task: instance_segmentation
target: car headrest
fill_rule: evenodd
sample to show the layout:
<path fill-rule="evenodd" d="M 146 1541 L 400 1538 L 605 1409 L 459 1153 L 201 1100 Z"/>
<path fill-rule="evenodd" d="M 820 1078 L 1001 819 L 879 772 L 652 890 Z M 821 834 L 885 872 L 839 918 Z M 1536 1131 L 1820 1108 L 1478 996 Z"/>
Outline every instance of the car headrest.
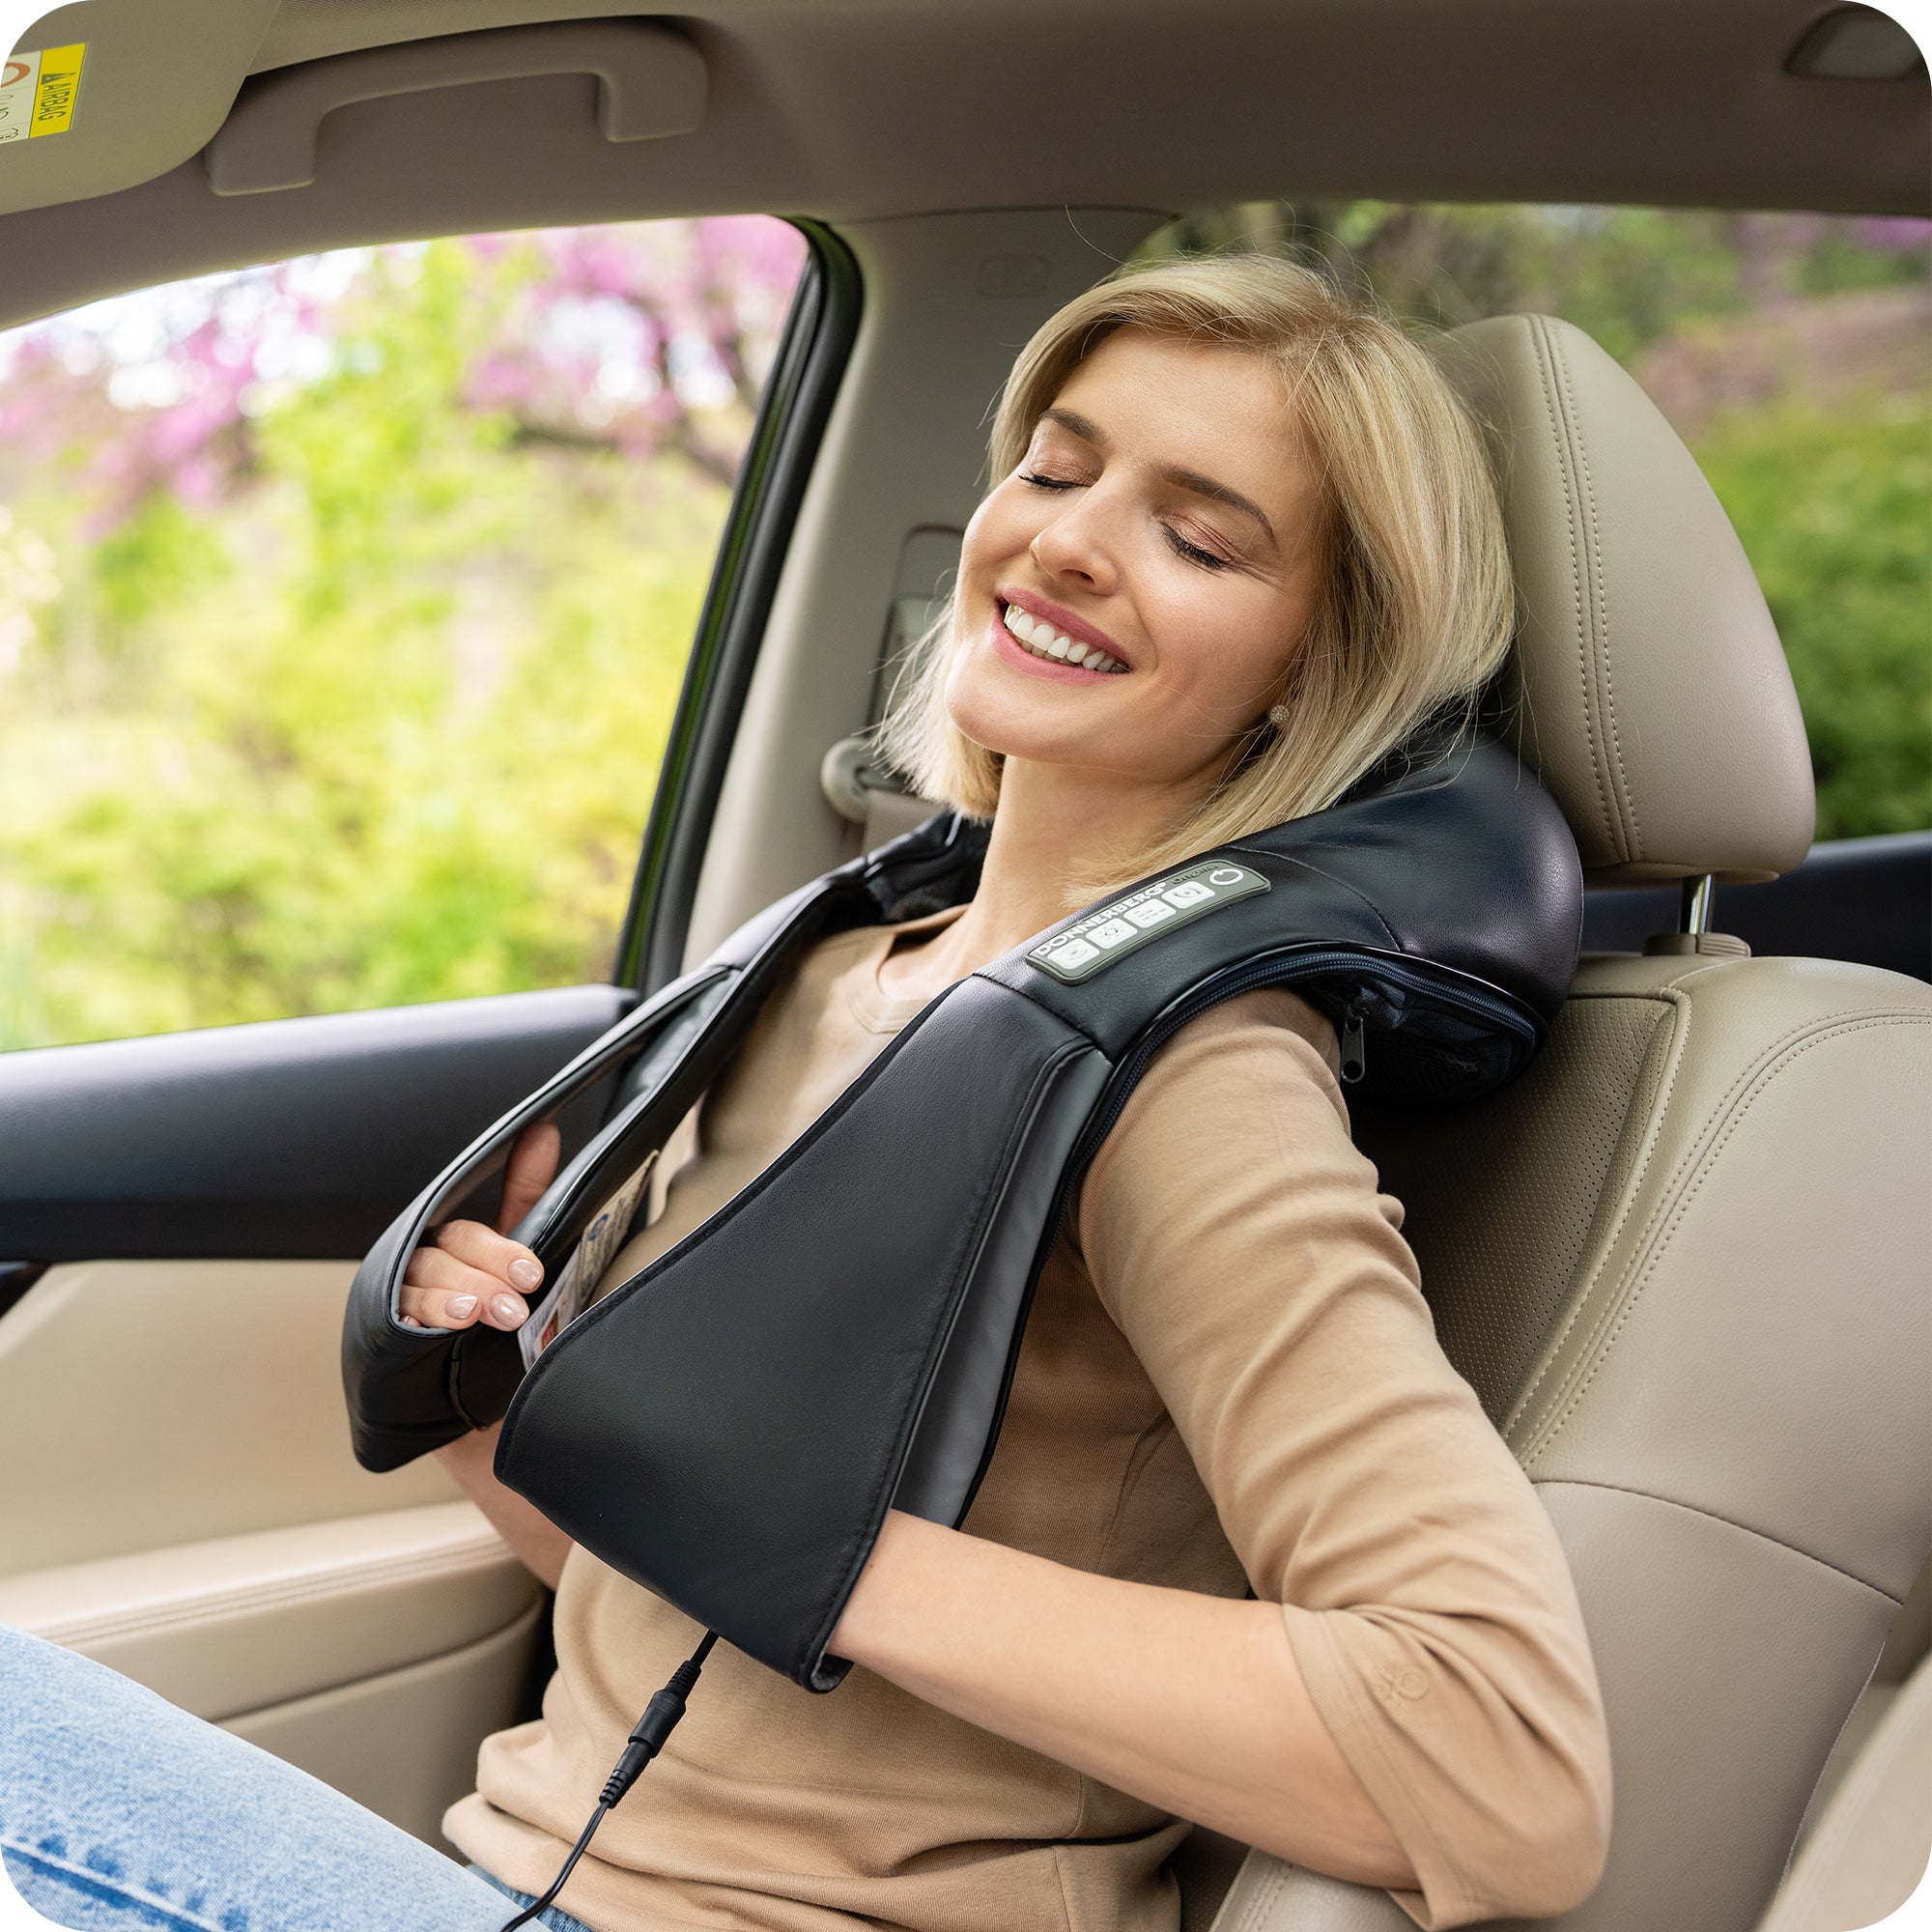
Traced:
<path fill-rule="evenodd" d="M 1720 505 L 1686 447 L 1634 381 L 1580 329 L 1550 317 L 1518 314 L 1446 331 L 1431 346 L 1491 438 L 1516 574 L 1520 613 L 1508 729 L 1567 815 L 1592 884 L 1639 884 L 1711 873 L 1733 882 L 1769 879 L 1800 863 L 1811 842 L 1816 810 L 1805 732 L 1778 638 L 1747 558 Z"/>

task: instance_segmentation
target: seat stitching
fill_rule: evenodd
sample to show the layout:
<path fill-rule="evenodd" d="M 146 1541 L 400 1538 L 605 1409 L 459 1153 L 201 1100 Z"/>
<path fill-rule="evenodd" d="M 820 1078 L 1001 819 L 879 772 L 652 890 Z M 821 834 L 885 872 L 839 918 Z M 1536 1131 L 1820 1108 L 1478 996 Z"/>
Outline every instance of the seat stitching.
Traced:
<path fill-rule="evenodd" d="M 1669 989 L 1661 1002 L 1671 1008 L 1675 1036 L 1671 1044 L 1671 1063 L 1662 1091 L 1653 1110 L 1641 1161 L 1627 1184 L 1622 1208 L 1600 1251 L 1605 1262 L 1612 1256 L 1630 1216 L 1641 1195 L 1643 1183 L 1660 1143 L 1679 1073 L 1684 1064 L 1684 1042 L 1689 1038 L 1690 1005 L 1681 993 Z M 1598 1278 L 1594 1276 L 1576 1296 L 1560 1330 L 1548 1345 L 1534 1378 L 1512 1408 L 1502 1431 L 1506 1436 L 1521 1422 L 1542 1384 L 1559 1359 L 1564 1343 L 1583 1315 Z"/>
<path fill-rule="evenodd" d="M 1238 1922 L 1232 1932 L 1264 1932 L 1265 1921 L 1286 1883 L 1289 1867 L 1285 1862 L 1269 1854 L 1263 1854 L 1271 1864 L 1243 1912 Z"/>
<path fill-rule="evenodd" d="M 1601 687 L 1600 715 L 1607 728 L 1612 763 L 1612 787 L 1623 827 L 1625 850 L 1630 858 L 1641 857 L 1642 846 L 1622 749 L 1618 714 L 1615 700 L 1609 617 L 1600 518 L 1580 411 L 1577 404 L 1570 362 L 1560 338 L 1550 331 L 1550 353 L 1568 405 L 1566 420 L 1584 495 L 1588 538 L 1587 551 L 1594 594 L 1596 667 Z"/>
<path fill-rule="evenodd" d="M 1741 1091 L 1762 1075 L 1794 1041 L 1803 1038 L 1807 1032 L 1821 1027 L 1821 1022 L 1807 1021 L 1792 1028 L 1775 1040 L 1738 1075 L 1714 1108 L 1698 1140 L 1683 1154 L 1666 1181 L 1635 1245 L 1639 1258 L 1649 1252 L 1660 1222 L 1669 1218 L 1678 1198 L 1673 1191 L 1685 1175 L 1710 1154 L 1709 1141 Z M 1605 1345 L 1605 1335 L 1628 1305 L 1612 1295 L 1600 1313 L 1582 1360 L 1569 1372 L 1572 1381 L 1595 1356 L 1596 1350 Z M 1613 1250 L 1638 1196 L 1649 1162 L 1648 1156 L 1628 1189 L 1626 1208 L 1604 1250 L 1606 1258 Z M 1549 1352 L 1546 1367 L 1553 1364 L 1561 1344 L 1591 1296 L 1588 1287 L 1577 1298 L 1575 1313 Z M 1550 1433 L 1532 1439 L 1520 1452 L 1525 1461 L 1548 1448 L 1561 1423 L 1542 1425 Z M 1675 1067 L 1654 1117 L 1659 1135 L 1675 1080 Z M 1815 1037 L 1825 1037 L 1836 1031 L 1838 1023 L 1825 1022 Z"/>
<path fill-rule="evenodd" d="M 1878 1027 L 1922 1024 L 1925 1015 L 1901 1013 L 1892 1015 L 1874 1015 L 1823 1028 L 1790 1047 L 1773 1065 L 1765 1065 L 1757 1085 L 1731 1116 L 1702 1161 L 1702 1168 L 1684 1194 L 1671 1206 L 1667 1226 L 1656 1241 L 1634 1291 L 1624 1299 L 1602 1348 L 1594 1350 L 1587 1376 L 1532 1451 L 1539 1456 L 1548 1451 L 1579 1406 L 1610 1354 L 1663 1258 L 1670 1238 L 1687 1214 L 1723 1149 L 1775 1080 L 1813 1047 L 1839 1037 Z"/>
<path fill-rule="evenodd" d="M 1613 1483 L 1592 1478 L 1553 1477 L 1532 1479 L 1534 1488 L 1574 1487 L 1633 1495 L 1723 1524 L 1827 1570 L 1878 1596 L 1897 1608 L 1902 1599 L 1862 1577 L 1781 1538 L 1716 1511 L 1631 1485 Z"/>
<path fill-rule="evenodd" d="M 1639 1256 L 1645 1252 L 1660 1220 L 1668 1216 L 1674 1197 L 1672 1191 L 1684 1175 L 1705 1156 L 1706 1143 L 1737 1096 L 1794 1041 L 1815 1029 L 1833 1030 L 1840 1022 L 1812 1020 L 1798 1023 L 1776 1037 L 1735 1077 L 1729 1089 L 1715 1105 L 1699 1137 L 1682 1156 L 1666 1180 L 1636 1245 Z M 1671 1003 L 1684 1008 L 1687 1022 L 1678 1039 L 1672 1070 L 1652 1115 L 1652 1145 L 1627 1188 L 1624 1208 L 1602 1250 L 1605 1260 L 1612 1254 L 1641 1192 L 1683 1062 L 1682 1042 L 1688 1040 L 1690 1007 L 1680 989 L 1669 989 L 1666 994 Z M 1599 1279 L 1594 1277 L 1577 1295 L 1570 1317 L 1547 1352 L 1543 1369 L 1512 1411 L 1509 1427 L 1514 1427 L 1557 1358 L 1563 1343 L 1581 1317 Z M 1592 1348 L 1616 1312 L 1615 1298 L 1599 1316 Z M 1546 1439 L 1522 1450 L 1524 1458 L 1548 1446 Z M 1895 1017 L 1914 1017 L 1907 1010 L 1897 1009 Z"/>
<path fill-rule="evenodd" d="M 1531 340 L 1537 351 L 1537 370 L 1552 442 L 1564 485 L 1563 495 L 1577 610 L 1577 652 L 1580 691 L 1590 743 L 1591 763 L 1606 838 L 1616 846 L 1619 833 L 1605 788 L 1599 727 L 1590 674 L 1584 592 L 1579 555 L 1574 478 L 1567 446 L 1560 428 L 1556 403 L 1550 382 L 1547 334 L 1540 318 L 1531 318 Z"/>

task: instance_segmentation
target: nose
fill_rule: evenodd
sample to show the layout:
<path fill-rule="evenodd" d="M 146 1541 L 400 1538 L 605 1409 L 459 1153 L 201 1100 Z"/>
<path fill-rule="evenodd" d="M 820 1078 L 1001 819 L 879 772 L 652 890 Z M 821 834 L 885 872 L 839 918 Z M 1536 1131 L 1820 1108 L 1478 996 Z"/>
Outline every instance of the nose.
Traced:
<path fill-rule="evenodd" d="M 1078 493 L 1076 499 L 1063 505 L 1036 536 L 1030 548 L 1036 562 L 1048 577 L 1098 595 L 1109 595 L 1118 585 L 1117 554 L 1110 510 L 1103 490 L 1094 488 Z"/>

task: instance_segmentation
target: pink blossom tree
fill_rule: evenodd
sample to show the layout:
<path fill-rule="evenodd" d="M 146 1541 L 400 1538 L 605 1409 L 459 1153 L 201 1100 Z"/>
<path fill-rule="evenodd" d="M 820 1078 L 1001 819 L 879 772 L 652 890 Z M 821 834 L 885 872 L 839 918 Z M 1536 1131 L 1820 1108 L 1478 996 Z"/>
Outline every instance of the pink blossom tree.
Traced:
<path fill-rule="evenodd" d="M 767 217 L 726 217 L 470 237 L 463 242 L 496 323 L 469 366 L 463 398 L 478 411 L 508 414 L 520 439 L 649 458 L 668 453 L 716 482 L 731 482 L 806 248 L 796 230 Z M 211 507 L 249 481 L 258 469 L 254 424 L 290 391 L 333 370 L 373 270 L 407 273 L 411 247 L 345 251 L 211 276 L 104 302 L 0 336 L 0 497 L 30 467 L 52 466 L 94 497 L 96 528 L 113 526 L 159 490 L 189 507 Z"/>

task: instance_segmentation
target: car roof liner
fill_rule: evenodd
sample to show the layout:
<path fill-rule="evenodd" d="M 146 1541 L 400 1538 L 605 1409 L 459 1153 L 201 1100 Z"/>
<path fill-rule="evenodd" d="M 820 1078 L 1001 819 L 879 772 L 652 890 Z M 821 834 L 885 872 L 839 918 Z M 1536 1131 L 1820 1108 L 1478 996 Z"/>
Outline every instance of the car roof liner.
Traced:
<path fill-rule="evenodd" d="M 1476 0 L 1449 11 L 1429 0 L 1232 0 L 1191 11 L 1179 45 L 1172 8 L 1147 0 L 1059 7 L 864 0 L 834 10 L 808 0 L 724 0 L 649 26 L 687 39 L 703 60 L 708 96 L 698 127 L 649 140 L 608 139 L 599 124 L 600 81 L 533 57 L 528 77 L 448 81 L 345 103 L 320 120 L 317 180 L 248 214 L 222 204 L 199 157 L 244 89 L 297 68 L 409 44 L 418 68 L 434 67 L 437 41 L 507 29 L 569 32 L 625 12 L 604 0 L 77 0 L 29 30 L 23 47 L 87 46 L 72 121 L 51 138 L 0 143 L 0 242 L 10 265 L 4 325 L 137 282 L 341 242 L 551 222 L 757 211 L 810 213 L 834 221 L 982 207 L 1134 206 L 1173 210 L 1249 197 L 1367 195 L 1398 200 L 1512 200 L 1928 213 L 1927 80 L 1840 80 L 1795 74 L 1784 66 L 1802 20 L 1766 0 L 1643 0 L 1577 13 L 1521 0 Z"/>

